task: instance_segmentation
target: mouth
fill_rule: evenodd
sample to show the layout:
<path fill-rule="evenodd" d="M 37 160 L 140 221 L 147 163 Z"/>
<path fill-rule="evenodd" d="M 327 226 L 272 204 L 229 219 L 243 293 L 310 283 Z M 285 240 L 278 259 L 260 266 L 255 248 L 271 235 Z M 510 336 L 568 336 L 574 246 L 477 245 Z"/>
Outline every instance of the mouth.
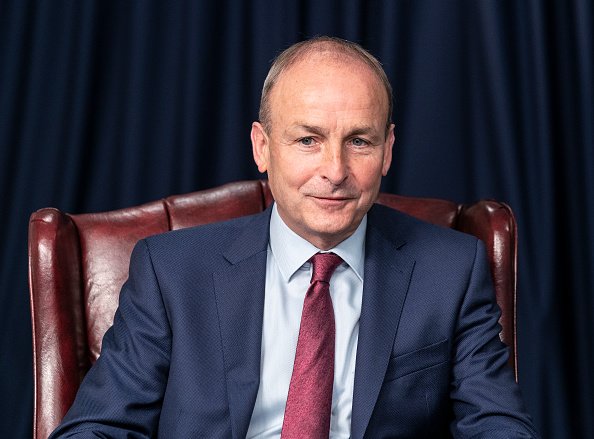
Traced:
<path fill-rule="evenodd" d="M 355 199 L 354 197 L 346 196 L 328 196 L 310 195 L 308 196 L 318 204 L 325 207 L 341 207 Z"/>

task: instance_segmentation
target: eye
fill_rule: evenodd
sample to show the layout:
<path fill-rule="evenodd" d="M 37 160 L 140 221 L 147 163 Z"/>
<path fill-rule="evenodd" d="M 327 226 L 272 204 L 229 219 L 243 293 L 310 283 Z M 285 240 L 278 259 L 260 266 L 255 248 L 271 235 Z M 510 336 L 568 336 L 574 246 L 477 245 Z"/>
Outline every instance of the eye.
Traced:
<path fill-rule="evenodd" d="M 360 138 L 353 138 L 351 141 L 352 145 L 356 147 L 363 147 L 368 145 L 370 143 Z"/>
<path fill-rule="evenodd" d="M 311 137 L 305 137 L 298 140 L 299 143 L 304 146 L 313 146 L 315 142 L 313 138 Z"/>

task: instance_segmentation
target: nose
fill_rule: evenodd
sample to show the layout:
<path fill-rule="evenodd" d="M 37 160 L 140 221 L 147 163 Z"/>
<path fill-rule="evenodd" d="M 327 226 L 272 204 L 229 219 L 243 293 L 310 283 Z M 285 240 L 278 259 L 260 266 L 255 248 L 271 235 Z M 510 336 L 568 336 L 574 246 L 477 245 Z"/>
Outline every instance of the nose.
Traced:
<path fill-rule="evenodd" d="M 329 145 L 324 150 L 321 167 L 321 171 L 322 177 L 326 178 L 331 183 L 336 186 L 340 185 L 348 176 L 348 165 L 342 145 L 337 144 L 335 145 Z"/>

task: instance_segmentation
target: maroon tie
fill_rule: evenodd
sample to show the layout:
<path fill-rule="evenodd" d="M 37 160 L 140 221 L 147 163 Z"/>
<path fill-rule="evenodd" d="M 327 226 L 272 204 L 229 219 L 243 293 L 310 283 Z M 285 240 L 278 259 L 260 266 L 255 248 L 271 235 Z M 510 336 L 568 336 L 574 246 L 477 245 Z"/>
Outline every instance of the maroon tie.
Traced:
<path fill-rule="evenodd" d="M 311 282 L 305 297 L 302 314 L 295 359 L 286 405 L 281 435 L 281 439 L 306 438 L 328 438 L 329 434 L 334 374 L 335 326 L 333 307 L 329 291 L 329 282 L 334 271 L 343 260 L 334 253 L 318 253 L 312 257 L 313 271 Z"/>

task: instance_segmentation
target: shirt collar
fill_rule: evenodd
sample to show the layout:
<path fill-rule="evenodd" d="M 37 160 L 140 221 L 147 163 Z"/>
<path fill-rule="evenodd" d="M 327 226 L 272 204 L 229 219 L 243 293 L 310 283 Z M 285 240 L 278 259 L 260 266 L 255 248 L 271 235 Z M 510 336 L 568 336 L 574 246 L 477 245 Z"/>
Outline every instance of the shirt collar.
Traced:
<path fill-rule="evenodd" d="M 280 216 L 275 202 L 272 212 L 270 223 L 270 247 L 285 282 L 289 282 L 292 275 L 320 250 L 297 234 L 287 226 Z M 339 255 L 353 270 L 363 283 L 365 235 L 367 222 L 367 215 L 365 215 L 354 233 L 329 251 Z"/>

